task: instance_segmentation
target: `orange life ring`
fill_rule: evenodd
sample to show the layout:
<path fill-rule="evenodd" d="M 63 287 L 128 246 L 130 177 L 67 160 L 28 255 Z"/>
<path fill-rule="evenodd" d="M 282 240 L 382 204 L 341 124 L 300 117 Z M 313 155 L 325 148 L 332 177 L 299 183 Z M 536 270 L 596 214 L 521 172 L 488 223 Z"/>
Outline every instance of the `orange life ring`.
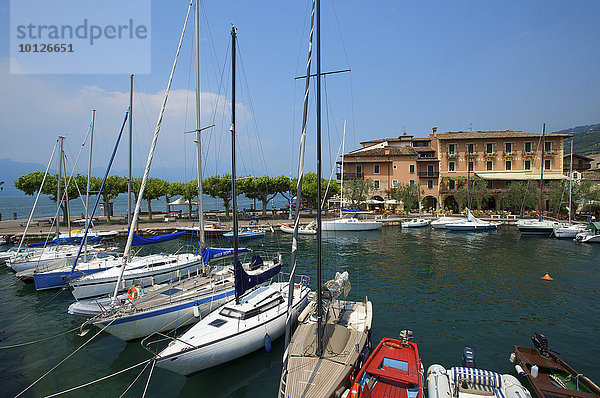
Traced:
<path fill-rule="evenodd" d="M 398 344 L 393 342 L 386 341 L 385 343 L 384 341 L 384 345 L 392 348 L 396 348 L 398 349 L 402 348 L 401 345 Z"/>
<path fill-rule="evenodd" d="M 138 291 L 136 287 L 135 286 L 131 286 L 128 290 L 128 298 L 131 300 L 135 300 L 138 296 Z"/>
<path fill-rule="evenodd" d="M 351 390 L 350 389 L 349 398 L 358 398 L 360 395 L 360 391 L 361 387 L 359 383 L 354 383 Z"/>

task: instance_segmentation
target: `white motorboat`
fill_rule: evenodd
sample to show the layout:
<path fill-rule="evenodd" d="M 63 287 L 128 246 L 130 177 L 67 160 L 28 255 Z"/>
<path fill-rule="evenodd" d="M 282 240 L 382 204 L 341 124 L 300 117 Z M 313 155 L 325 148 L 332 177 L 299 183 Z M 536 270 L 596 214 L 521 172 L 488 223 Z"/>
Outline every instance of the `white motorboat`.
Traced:
<path fill-rule="evenodd" d="M 239 229 L 238 234 L 238 238 L 240 241 L 254 239 L 264 238 L 265 234 L 265 231 L 260 229 Z M 233 242 L 234 234 L 231 230 L 230 232 L 224 233 L 223 236 L 231 242 Z"/>
<path fill-rule="evenodd" d="M 374 230 L 382 228 L 382 223 L 378 221 L 372 220 L 360 220 L 356 218 L 352 217 L 342 218 L 328 221 L 322 221 L 322 231 L 363 231 Z"/>
<path fill-rule="evenodd" d="M 41 253 L 38 251 L 29 252 L 23 255 L 19 254 L 19 256 L 13 257 L 9 260 L 8 265 L 17 273 L 27 270 L 47 265 L 61 259 L 71 259 L 75 258 L 80 248 L 76 246 L 66 245 L 68 246 L 53 246 L 44 248 Z M 94 246 L 88 249 L 88 253 L 93 254 L 108 250 L 111 248 L 100 246 Z"/>
<path fill-rule="evenodd" d="M 426 378 L 428 398 L 454 397 L 457 398 L 488 398 L 492 397 L 509 398 L 531 398 L 531 394 L 519 381 L 516 377 L 508 374 L 501 374 L 491 371 L 469 367 L 454 367 L 447 369 L 440 365 L 434 364 L 428 368 Z"/>
<path fill-rule="evenodd" d="M 576 237 L 578 233 L 584 232 L 587 227 L 585 224 L 559 223 L 555 225 L 553 229 L 554 236 L 559 239 L 570 238 L 572 239 Z"/>
<path fill-rule="evenodd" d="M 554 232 L 554 227 L 559 224 L 555 221 L 549 220 L 527 219 L 522 219 L 516 223 L 518 231 L 524 235 L 542 235 L 551 236 Z"/>
<path fill-rule="evenodd" d="M 317 222 L 313 221 L 312 222 L 304 226 L 298 228 L 298 234 L 301 235 L 316 235 L 317 232 L 316 227 L 316 223 Z M 286 224 L 280 223 L 280 229 L 281 231 L 286 233 L 293 234 L 294 230 L 294 227 Z"/>
<path fill-rule="evenodd" d="M 202 265 L 202 256 L 190 253 L 180 254 L 168 254 L 162 253 L 133 259 L 126 264 L 126 268 L 122 273 L 123 259 L 116 259 L 120 264 L 107 270 L 84 276 L 68 283 L 73 295 L 77 300 L 109 294 L 113 292 L 120 274 L 123 274 L 121 282 L 118 287 L 118 291 L 124 291 L 135 285 L 145 287 L 155 284 L 175 280 L 195 274 Z"/>
<path fill-rule="evenodd" d="M 416 228 L 425 227 L 429 225 L 431 221 L 431 220 L 424 219 L 420 218 L 414 218 L 407 221 L 402 221 L 401 223 L 401 227 L 404 228 Z"/>
<path fill-rule="evenodd" d="M 600 243 L 600 222 L 590 222 L 588 228 L 584 231 L 577 234 L 575 240 L 579 242 L 586 243 Z"/>
<path fill-rule="evenodd" d="M 434 220 L 432 220 L 430 224 L 432 228 L 437 229 L 446 229 L 448 224 L 452 224 L 466 221 L 464 217 L 452 217 L 444 215 Z"/>

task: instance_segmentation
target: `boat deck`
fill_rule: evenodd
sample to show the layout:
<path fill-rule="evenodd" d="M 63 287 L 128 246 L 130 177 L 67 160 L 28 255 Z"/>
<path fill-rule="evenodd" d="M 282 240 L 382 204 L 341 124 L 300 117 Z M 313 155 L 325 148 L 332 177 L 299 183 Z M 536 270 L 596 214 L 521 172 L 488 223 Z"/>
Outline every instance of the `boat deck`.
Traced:
<path fill-rule="evenodd" d="M 349 374 L 353 369 L 357 360 L 367 341 L 372 318 L 371 303 L 339 301 L 332 307 L 328 321 L 325 326 L 325 332 L 324 351 L 321 357 L 316 356 L 317 342 L 317 323 L 307 319 L 299 324 L 290 342 L 287 381 L 286 386 L 285 397 L 325 397 L 332 396 L 341 385 L 349 384 Z"/>

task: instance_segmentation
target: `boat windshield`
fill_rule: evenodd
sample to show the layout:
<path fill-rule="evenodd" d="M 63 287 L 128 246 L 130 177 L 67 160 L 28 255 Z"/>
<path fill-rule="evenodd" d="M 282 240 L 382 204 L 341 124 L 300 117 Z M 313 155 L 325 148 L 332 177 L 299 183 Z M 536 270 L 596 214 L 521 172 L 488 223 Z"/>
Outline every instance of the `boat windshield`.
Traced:
<path fill-rule="evenodd" d="M 283 297 L 279 296 L 277 298 L 259 306 L 260 307 L 253 308 L 246 311 L 242 311 L 229 307 L 225 307 L 220 311 L 220 315 L 231 318 L 244 320 L 249 319 L 260 314 L 260 313 L 265 312 L 275 307 L 284 302 Z"/>

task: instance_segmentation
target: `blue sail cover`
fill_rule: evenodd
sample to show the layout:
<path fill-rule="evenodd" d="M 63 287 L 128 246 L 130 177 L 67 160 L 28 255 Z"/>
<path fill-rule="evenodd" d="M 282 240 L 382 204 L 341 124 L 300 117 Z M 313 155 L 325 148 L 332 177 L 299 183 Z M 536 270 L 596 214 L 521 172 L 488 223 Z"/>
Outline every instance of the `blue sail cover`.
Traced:
<path fill-rule="evenodd" d="M 235 268 L 235 290 L 238 297 L 242 296 L 246 291 L 256 286 L 269 280 L 279 273 L 282 267 L 282 263 L 280 263 L 276 266 L 260 274 L 256 275 L 250 275 L 243 269 L 242 265 L 239 261 Z"/>
<path fill-rule="evenodd" d="M 165 242 L 177 239 L 182 236 L 186 232 L 182 231 L 181 232 L 177 232 L 169 234 L 161 235 L 153 237 L 142 237 L 134 233 L 132 242 L 132 246 L 141 246 L 145 245 L 158 243 Z"/>
<path fill-rule="evenodd" d="M 27 245 L 30 247 L 42 247 L 50 245 L 59 245 L 75 243 L 79 243 L 82 241 L 82 237 L 81 236 L 77 237 L 71 237 L 59 238 L 45 242 L 31 243 Z M 87 240 L 88 243 L 96 243 L 102 240 L 102 237 L 94 236 L 92 237 L 88 237 Z"/>
<path fill-rule="evenodd" d="M 367 214 L 372 212 L 369 211 L 363 210 L 353 210 L 344 208 L 340 209 L 344 212 L 349 213 L 359 213 L 363 214 L 363 213 Z"/>
<path fill-rule="evenodd" d="M 202 258 L 204 264 L 208 264 L 210 260 L 234 256 L 234 248 L 222 248 L 204 247 L 202 250 Z M 239 248 L 237 253 L 243 253 L 251 251 L 247 248 Z"/>

